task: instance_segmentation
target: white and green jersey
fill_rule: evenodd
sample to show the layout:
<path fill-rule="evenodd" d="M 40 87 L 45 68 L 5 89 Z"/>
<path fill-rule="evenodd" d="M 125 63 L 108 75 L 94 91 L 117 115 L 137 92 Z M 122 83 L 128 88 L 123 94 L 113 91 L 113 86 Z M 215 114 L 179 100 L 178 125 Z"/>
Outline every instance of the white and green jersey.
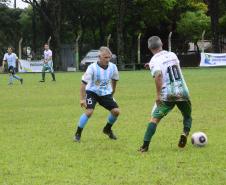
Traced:
<path fill-rule="evenodd" d="M 189 99 L 189 92 L 187 86 L 183 77 L 179 63 L 179 61 L 175 53 L 164 50 L 154 55 L 150 61 L 149 65 L 153 78 L 157 73 L 161 72 L 163 78 L 162 79 L 161 99 L 163 101 L 185 101 Z"/>
<path fill-rule="evenodd" d="M 52 69 L 53 65 L 52 56 L 52 52 L 49 48 L 48 50 L 44 50 L 44 60 L 47 60 L 49 62 L 45 64 L 44 63 L 44 67 L 51 67 Z"/>

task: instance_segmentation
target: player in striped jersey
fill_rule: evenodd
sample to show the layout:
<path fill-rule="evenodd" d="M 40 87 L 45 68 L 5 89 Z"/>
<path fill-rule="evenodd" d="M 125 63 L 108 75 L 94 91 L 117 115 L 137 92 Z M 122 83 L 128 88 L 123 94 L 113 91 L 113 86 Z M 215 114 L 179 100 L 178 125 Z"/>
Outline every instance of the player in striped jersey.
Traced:
<path fill-rule="evenodd" d="M 180 68 L 179 61 L 175 53 L 166 51 L 162 49 L 162 43 L 160 37 L 154 36 L 148 39 L 148 47 L 153 54 L 154 55 L 151 60 L 149 64 L 152 76 L 154 77 L 156 86 L 156 102 L 153 109 L 151 118 L 146 131 L 144 138 L 144 142 L 139 150 L 142 152 L 148 151 L 150 141 L 156 130 L 157 125 L 163 117 L 167 115 L 174 107 L 176 105 L 182 113 L 183 119 L 183 133 L 181 134 L 178 146 L 182 148 L 185 147 L 187 141 L 187 137 L 190 131 L 192 122 L 191 111 L 191 104 L 188 89 L 184 79 Z"/>
<path fill-rule="evenodd" d="M 21 84 L 23 84 L 23 79 L 20 77 L 16 75 L 16 63 L 17 61 L 19 66 L 22 70 L 22 67 L 19 60 L 18 59 L 17 55 L 14 52 L 13 54 L 13 49 L 12 47 L 8 47 L 7 53 L 5 53 L 3 60 L 3 64 L 2 68 L 4 71 L 4 66 L 6 62 L 8 65 L 9 79 L 9 83 L 7 84 L 11 85 L 13 84 L 13 80 L 15 79 L 20 81 Z"/>
<path fill-rule="evenodd" d="M 103 107 L 109 111 L 111 111 L 107 119 L 107 123 L 102 132 L 107 135 L 111 139 L 116 140 L 117 138 L 111 129 L 113 125 L 116 121 L 119 115 L 120 111 L 118 106 L 116 102 L 113 97 L 116 89 L 116 84 L 119 79 L 119 75 L 118 70 L 115 64 L 111 63 L 110 61 L 112 54 L 109 48 L 105 47 L 101 47 L 99 51 L 100 51 L 99 57 L 99 61 L 90 65 L 89 66 L 86 71 L 82 78 L 82 81 L 80 91 L 80 106 L 86 108 L 85 112 L 81 116 L 78 123 L 77 130 L 75 134 L 74 141 L 79 142 L 81 137 L 82 132 L 89 119 L 92 115 L 95 108 L 97 102 Z"/>

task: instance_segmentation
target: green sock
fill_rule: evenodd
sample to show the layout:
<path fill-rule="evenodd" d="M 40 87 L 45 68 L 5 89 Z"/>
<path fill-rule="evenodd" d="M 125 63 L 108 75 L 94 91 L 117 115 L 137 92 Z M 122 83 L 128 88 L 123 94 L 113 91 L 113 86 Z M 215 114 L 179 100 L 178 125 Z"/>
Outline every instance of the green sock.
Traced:
<path fill-rule="evenodd" d="M 45 72 L 42 72 L 42 80 L 45 81 Z"/>
<path fill-rule="evenodd" d="M 189 134 L 192 123 L 192 118 L 190 117 L 184 117 L 183 123 L 184 127 L 184 129 L 183 130 L 186 135 L 188 135 Z"/>
<path fill-rule="evenodd" d="M 147 127 L 147 129 L 144 136 L 144 141 L 146 141 L 150 142 L 152 137 L 155 133 L 157 125 L 158 124 L 156 124 L 152 122 L 150 122 Z"/>

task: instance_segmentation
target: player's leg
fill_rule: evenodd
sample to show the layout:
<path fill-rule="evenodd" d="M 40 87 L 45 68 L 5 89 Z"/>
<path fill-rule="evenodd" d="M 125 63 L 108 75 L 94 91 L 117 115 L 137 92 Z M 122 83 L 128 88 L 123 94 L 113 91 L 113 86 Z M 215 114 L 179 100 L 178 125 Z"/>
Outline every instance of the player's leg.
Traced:
<path fill-rule="evenodd" d="M 161 119 L 169 113 L 173 108 L 175 104 L 174 102 L 162 102 L 162 104 L 158 106 L 155 104 L 152 111 L 152 116 L 149 123 L 148 123 L 146 131 L 144 137 L 143 145 L 140 147 L 139 151 L 143 152 L 147 152 L 148 151 L 151 140 L 154 135 L 156 131 L 157 126 Z"/>
<path fill-rule="evenodd" d="M 112 127 L 117 120 L 118 117 L 120 113 L 120 109 L 119 109 L 118 105 L 112 96 L 113 95 L 106 95 L 108 96 L 99 97 L 99 104 L 105 108 L 110 111 L 110 113 L 107 119 L 107 123 L 103 129 L 103 133 L 107 135 L 111 139 L 116 140 L 117 138 L 113 132 L 112 129 Z"/>
<path fill-rule="evenodd" d="M 112 127 L 117 120 L 118 117 L 120 113 L 120 109 L 118 108 L 113 108 L 110 112 L 109 117 L 108 115 L 107 123 L 104 128 L 103 131 L 106 135 L 108 135 L 110 139 L 116 140 L 117 138 L 115 134 L 113 133 L 112 128 Z"/>
<path fill-rule="evenodd" d="M 12 69 L 14 68 L 11 66 L 9 66 L 8 70 L 9 78 L 8 85 L 12 85 L 13 83 L 13 73 L 12 75 L 13 71 Z"/>
<path fill-rule="evenodd" d="M 53 67 L 50 67 L 50 72 L 52 77 L 52 81 L 56 81 L 55 76 L 54 70 Z"/>
<path fill-rule="evenodd" d="M 45 72 L 47 69 L 43 64 L 42 73 L 42 80 L 39 81 L 41 82 L 45 82 Z"/>
<path fill-rule="evenodd" d="M 16 71 L 14 67 L 12 70 L 12 74 L 13 78 L 14 78 L 19 81 L 20 81 L 21 84 L 23 84 L 23 79 L 20 77 L 16 75 Z"/>
<path fill-rule="evenodd" d="M 87 109 L 86 110 L 80 117 L 79 121 L 78 122 L 77 130 L 75 134 L 74 141 L 75 141 L 79 142 L 81 138 L 82 132 L 87 123 L 89 119 L 92 115 L 95 108 L 96 102 L 97 102 L 96 99 L 96 95 L 93 93 L 89 93 L 88 91 L 86 98 Z"/>
<path fill-rule="evenodd" d="M 186 101 L 184 101 L 178 102 L 176 103 L 178 108 L 181 112 L 183 116 L 183 132 L 180 137 L 179 141 L 178 146 L 182 148 L 186 146 L 187 141 L 187 137 L 189 134 L 192 124 L 192 115 L 191 117 L 192 108 L 190 100 Z"/>
<path fill-rule="evenodd" d="M 13 76 L 10 72 L 9 74 L 9 78 L 8 85 L 12 85 L 13 83 Z"/>

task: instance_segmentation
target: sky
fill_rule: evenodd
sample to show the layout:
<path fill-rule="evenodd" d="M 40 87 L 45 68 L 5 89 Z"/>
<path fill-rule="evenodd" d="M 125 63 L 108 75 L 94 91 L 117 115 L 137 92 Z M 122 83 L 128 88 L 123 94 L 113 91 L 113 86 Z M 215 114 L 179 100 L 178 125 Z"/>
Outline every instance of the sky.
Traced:
<path fill-rule="evenodd" d="M 22 2 L 22 0 L 16 0 L 17 6 L 17 8 L 25 8 L 29 5 L 26 3 Z M 12 8 L 14 4 L 14 0 L 11 0 L 11 6 Z"/>

